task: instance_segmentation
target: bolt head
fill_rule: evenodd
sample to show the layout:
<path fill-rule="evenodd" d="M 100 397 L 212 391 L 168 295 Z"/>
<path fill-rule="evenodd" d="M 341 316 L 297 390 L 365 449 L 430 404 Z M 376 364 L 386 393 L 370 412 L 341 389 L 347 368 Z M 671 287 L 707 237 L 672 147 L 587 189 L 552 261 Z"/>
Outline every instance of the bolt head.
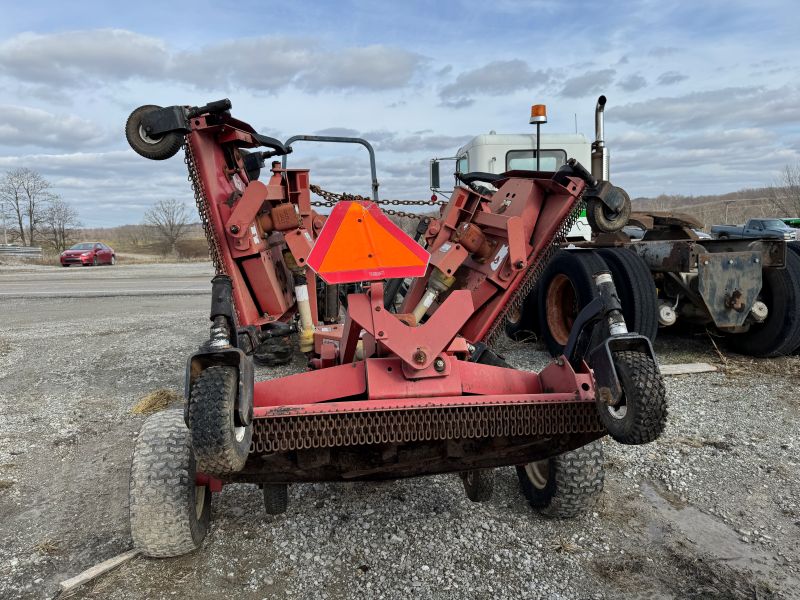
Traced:
<path fill-rule="evenodd" d="M 441 372 L 445 370 L 446 365 L 445 361 L 441 358 L 437 358 L 434 362 L 434 368 L 437 372 Z"/>
<path fill-rule="evenodd" d="M 420 364 L 424 364 L 427 358 L 425 352 L 418 348 L 412 357 L 415 363 Z"/>
<path fill-rule="evenodd" d="M 236 225 L 232 225 L 230 228 L 231 233 L 236 234 L 240 231 L 240 228 Z"/>

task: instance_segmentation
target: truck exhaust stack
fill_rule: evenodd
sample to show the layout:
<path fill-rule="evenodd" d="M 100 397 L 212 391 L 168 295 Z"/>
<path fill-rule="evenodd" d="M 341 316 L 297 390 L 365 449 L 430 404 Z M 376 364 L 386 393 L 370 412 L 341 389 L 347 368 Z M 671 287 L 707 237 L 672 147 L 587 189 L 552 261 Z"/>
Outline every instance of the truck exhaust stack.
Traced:
<path fill-rule="evenodd" d="M 609 177 L 609 154 L 604 142 L 604 109 L 606 102 L 606 97 L 602 94 L 598 99 L 595 112 L 595 140 L 592 144 L 591 149 L 591 171 L 593 176 L 597 179 L 603 181 L 608 181 Z"/>

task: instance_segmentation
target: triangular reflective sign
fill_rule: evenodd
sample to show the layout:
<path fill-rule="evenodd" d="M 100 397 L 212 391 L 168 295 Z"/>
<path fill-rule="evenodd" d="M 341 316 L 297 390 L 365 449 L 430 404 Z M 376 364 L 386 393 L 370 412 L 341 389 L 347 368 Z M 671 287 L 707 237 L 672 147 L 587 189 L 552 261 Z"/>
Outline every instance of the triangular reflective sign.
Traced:
<path fill-rule="evenodd" d="M 430 254 L 397 226 L 373 202 L 341 201 L 335 205 L 307 259 L 307 264 L 329 284 L 423 276 L 426 270 Z"/>

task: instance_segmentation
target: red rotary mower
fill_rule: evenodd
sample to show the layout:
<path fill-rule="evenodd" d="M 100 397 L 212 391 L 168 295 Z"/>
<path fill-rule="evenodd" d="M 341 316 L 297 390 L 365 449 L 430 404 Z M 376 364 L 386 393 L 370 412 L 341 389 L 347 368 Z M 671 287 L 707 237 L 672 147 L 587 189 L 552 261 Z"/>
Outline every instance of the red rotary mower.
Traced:
<path fill-rule="evenodd" d="M 198 548 L 208 529 L 212 494 L 231 482 L 260 484 L 269 514 L 287 510 L 287 483 L 389 479 L 452 472 L 461 475 L 468 498 L 482 502 L 491 496 L 494 467 L 516 465 L 523 492 L 532 506 L 550 516 L 574 516 L 589 507 L 603 487 L 602 437 L 608 434 L 622 444 L 646 444 L 660 436 L 666 421 L 665 389 L 648 339 L 627 330 L 611 275 L 602 271 L 594 275 L 599 296 L 577 315 L 563 354 L 539 373 L 514 370 L 491 348 L 510 307 L 519 307 L 585 202 L 602 205 L 609 231 L 623 227 L 630 201 L 623 190 L 598 179 L 573 160 L 556 172 L 514 171 L 500 175 L 464 173 L 439 218 L 429 220 L 420 245 L 394 226 L 370 200 L 352 197 L 336 204 L 328 217 L 312 211 L 308 170 L 284 168 L 276 161 L 259 181 L 266 159 L 290 153 L 292 148 L 231 117 L 229 100 L 198 107 L 139 107 L 126 122 L 126 137 L 136 153 L 154 160 L 168 159 L 182 147 L 217 273 L 212 282 L 210 339 L 187 361 L 185 410 L 154 414 L 144 424 L 135 446 L 130 483 L 130 513 L 133 542 L 149 556 L 174 556 Z M 293 334 L 309 360 L 308 372 L 255 383 L 253 360 L 276 364 L 291 359 Z M 403 278 L 408 286 L 399 302 L 396 282 Z M 491 181 L 494 194 L 476 183 Z"/>

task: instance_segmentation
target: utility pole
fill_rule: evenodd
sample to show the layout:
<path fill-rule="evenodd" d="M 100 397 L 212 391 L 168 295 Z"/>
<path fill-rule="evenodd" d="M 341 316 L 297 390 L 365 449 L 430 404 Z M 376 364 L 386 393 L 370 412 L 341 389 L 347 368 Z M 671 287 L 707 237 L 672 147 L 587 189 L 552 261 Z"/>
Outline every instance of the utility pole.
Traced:
<path fill-rule="evenodd" d="M 728 218 L 728 212 L 729 206 L 735 201 L 729 200 L 725 202 L 725 223 L 727 224 L 729 223 Z"/>

